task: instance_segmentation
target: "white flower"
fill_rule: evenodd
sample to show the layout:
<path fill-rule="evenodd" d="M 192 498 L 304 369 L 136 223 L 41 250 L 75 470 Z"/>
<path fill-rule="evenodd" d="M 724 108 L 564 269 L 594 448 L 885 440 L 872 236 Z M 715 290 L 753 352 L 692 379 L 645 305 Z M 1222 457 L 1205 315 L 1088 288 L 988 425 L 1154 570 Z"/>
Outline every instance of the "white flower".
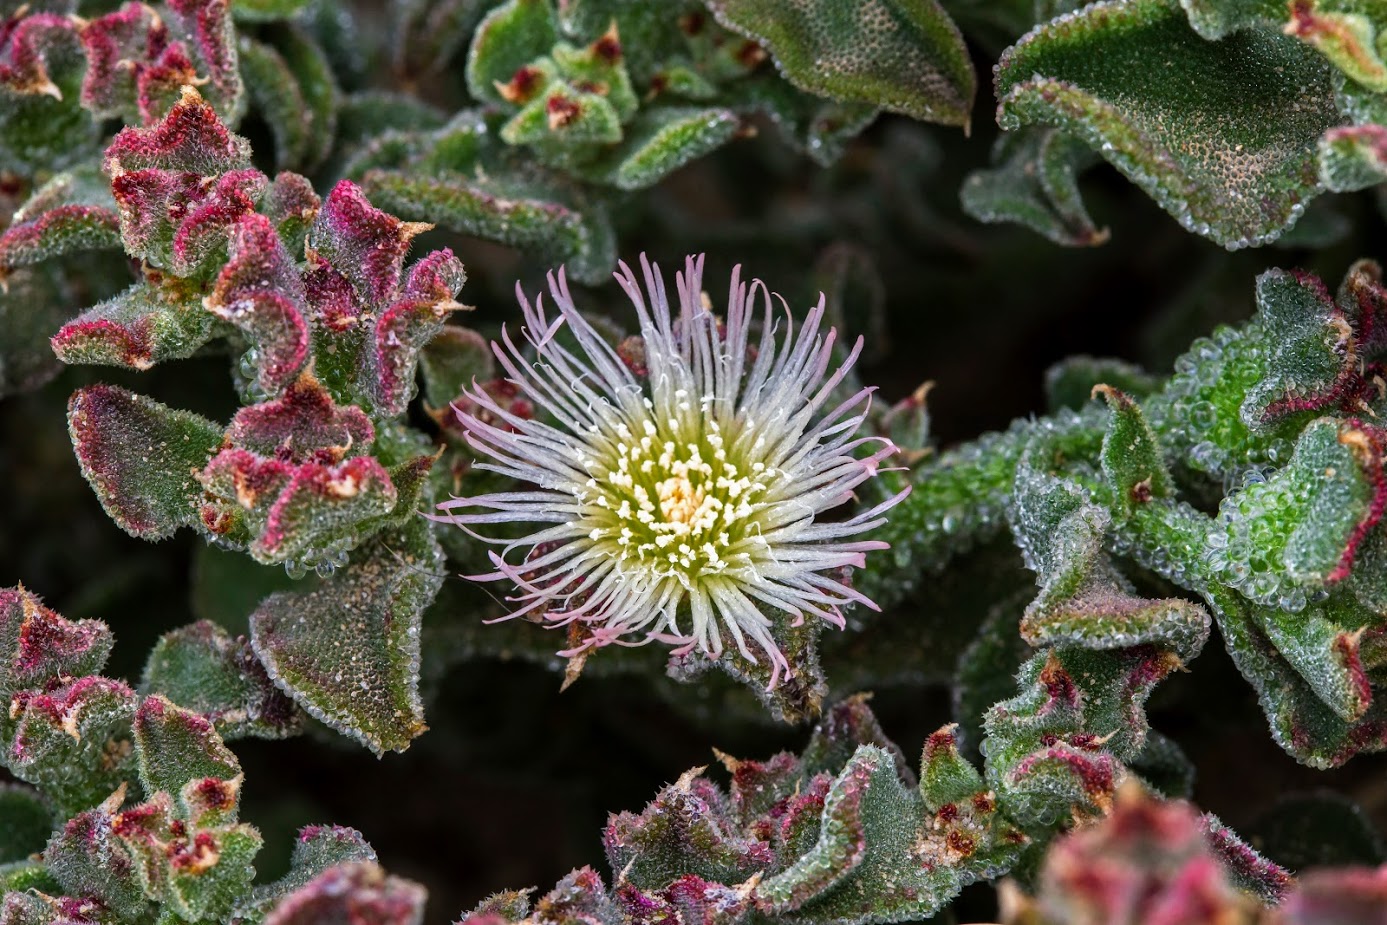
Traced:
<path fill-rule="evenodd" d="M 843 520 L 821 520 L 820 516 L 853 499 L 855 490 L 895 448 L 884 437 L 857 437 L 873 391 L 865 388 L 835 407 L 825 407 L 861 350 L 860 338 L 842 365 L 830 373 L 836 332 L 821 333 L 823 297 L 796 333 L 787 310 L 781 337 L 770 293 L 758 280 L 746 286 L 734 269 L 724 326 L 703 302 L 700 256 L 677 275 L 678 317 L 673 317 L 659 270 L 641 258 L 649 305 L 634 274 L 624 263 L 616 277 L 638 312 L 647 376 L 638 376 L 574 307 L 562 271 L 548 278 L 557 316 L 548 315 L 542 297 L 532 306 L 517 288 L 533 363 L 505 330 L 493 350 L 512 381 L 536 406 L 536 419 L 516 415 L 475 385 L 464 393 L 475 413 L 456 411 L 470 444 L 486 460 L 479 465 L 534 487 L 447 501 L 441 519 L 463 526 L 525 522 L 540 525 L 521 540 L 489 539 L 505 548 L 490 556 L 497 570 L 475 579 L 512 581 L 519 590 L 514 613 L 556 625 L 583 624 L 583 643 L 563 656 L 610 643 L 637 644 L 656 639 L 718 658 L 729 641 L 749 660 L 770 659 L 772 688 L 791 669 L 772 636 L 773 621 L 817 618 L 841 627 L 845 603 L 875 605 L 846 582 L 850 567 L 863 567 L 865 552 L 886 548 L 880 541 L 852 539 L 884 522 L 883 514 L 907 492 Z M 750 342 L 757 292 L 763 307 L 759 337 Z M 575 353 L 555 338 L 565 324 L 579 348 Z"/>

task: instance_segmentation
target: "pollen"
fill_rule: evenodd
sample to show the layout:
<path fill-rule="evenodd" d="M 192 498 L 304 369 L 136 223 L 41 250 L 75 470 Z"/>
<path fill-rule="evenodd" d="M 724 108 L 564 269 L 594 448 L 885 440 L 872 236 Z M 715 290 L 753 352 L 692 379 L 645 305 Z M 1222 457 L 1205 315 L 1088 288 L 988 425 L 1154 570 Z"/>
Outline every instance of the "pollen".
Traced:
<path fill-rule="evenodd" d="M 616 439 L 608 458 L 594 461 L 592 468 L 606 472 L 591 482 L 601 493 L 590 498 L 585 513 L 588 539 L 608 541 L 607 551 L 629 568 L 652 568 L 664 575 L 682 573 L 689 578 L 722 572 L 735 564 L 747 564 L 753 547 L 763 545 L 756 516 L 777 471 L 758 462 L 757 478 L 744 477 L 726 451 L 721 427 L 716 420 L 703 420 L 701 415 L 682 424 L 676 417 L 660 423 L 642 413 L 640 421 L 619 421 L 610 428 Z M 639 441 L 626 442 L 634 431 L 645 434 Z"/>

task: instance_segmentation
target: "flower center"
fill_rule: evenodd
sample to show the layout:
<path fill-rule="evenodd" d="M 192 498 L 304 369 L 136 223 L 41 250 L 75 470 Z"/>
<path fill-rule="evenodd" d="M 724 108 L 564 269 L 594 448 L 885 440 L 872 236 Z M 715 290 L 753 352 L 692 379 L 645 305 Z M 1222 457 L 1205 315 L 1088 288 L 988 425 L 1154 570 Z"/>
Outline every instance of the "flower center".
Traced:
<path fill-rule="evenodd" d="M 707 499 L 702 488 L 694 485 L 687 477 L 672 477 L 659 482 L 658 489 L 661 512 L 666 522 L 689 524 L 693 521 L 695 514 L 705 507 Z"/>
<path fill-rule="evenodd" d="M 758 462 L 748 464 L 731 451 L 716 422 L 707 419 L 692 426 L 672 419 L 660 426 L 651 418 L 641 422 L 639 434 L 623 423 L 616 428 L 617 442 L 608 458 L 584 460 L 592 476 L 579 500 L 586 502 L 586 516 L 592 526 L 587 535 L 629 565 L 653 566 L 665 575 L 675 571 L 690 575 L 722 571 L 730 566 L 749 564 L 746 540 L 758 538 L 754 526 L 760 500 L 779 473 Z"/>

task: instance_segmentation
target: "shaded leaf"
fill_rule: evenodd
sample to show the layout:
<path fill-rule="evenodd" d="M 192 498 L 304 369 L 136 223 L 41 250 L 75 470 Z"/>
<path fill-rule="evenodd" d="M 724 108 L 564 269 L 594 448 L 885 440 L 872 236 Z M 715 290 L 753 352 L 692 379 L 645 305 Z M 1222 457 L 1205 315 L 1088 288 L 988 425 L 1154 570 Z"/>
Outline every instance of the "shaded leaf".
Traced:
<path fill-rule="evenodd" d="M 384 532 L 356 553 L 346 568 L 311 592 L 282 592 L 267 599 L 251 618 L 252 645 L 274 681 L 312 715 L 360 741 L 379 755 L 387 750 L 404 751 L 411 739 L 425 729 L 417 688 L 419 665 L 419 617 L 442 583 L 442 555 L 425 521 L 416 518 L 400 529 Z"/>
<path fill-rule="evenodd" d="M 797 0 L 709 0 L 708 4 L 722 24 L 766 46 L 789 81 L 812 93 L 837 99 L 865 102 L 927 121 L 966 126 L 975 90 L 973 68 L 957 28 L 936 0 Z"/>
<path fill-rule="evenodd" d="M 223 740 L 243 737 L 280 738 L 296 734 L 302 728 L 302 717 L 292 702 L 273 685 L 245 638 L 232 638 L 213 623 L 202 621 L 164 635 L 152 650 L 145 666 L 141 688 L 145 694 L 158 693 L 210 720 Z"/>
<path fill-rule="evenodd" d="M 993 168 L 973 172 L 965 180 L 959 194 L 965 212 L 980 221 L 991 223 L 1012 221 L 1025 225 L 1055 243 L 1070 246 L 1094 246 L 1107 242 L 1108 230 L 1097 228 L 1088 214 L 1078 189 L 1077 176 L 1098 159 L 1088 145 L 1063 132 L 1052 129 L 1025 128 L 1001 135 L 994 146 L 991 158 Z"/>

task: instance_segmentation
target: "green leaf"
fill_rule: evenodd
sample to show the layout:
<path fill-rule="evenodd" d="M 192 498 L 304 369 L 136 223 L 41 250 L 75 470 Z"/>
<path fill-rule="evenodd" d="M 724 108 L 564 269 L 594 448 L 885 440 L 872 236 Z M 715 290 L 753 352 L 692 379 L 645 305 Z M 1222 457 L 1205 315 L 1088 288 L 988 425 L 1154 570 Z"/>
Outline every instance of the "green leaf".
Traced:
<path fill-rule="evenodd" d="M 0 783 L 0 865 L 26 860 L 29 856 L 42 851 L 54 827 L 51 809 L 39 793 L 30 788 L 17 784 Z"/>
<path fill-rule="evenodd" d="M 133 728 L 140 778 L 146 793 L 151 796 L 159 792 L 175 795 L 180 793 L 188 783 L 210 778 L 225 782 L 235 782 L 241 773 L 239 763 L 208 720 L 199 714 L 176 705 L 159 693 L 142 699 L 133 721 Z"/>
<path fill-rule="evenodd" d="M 307 165 L 309 147 L 313 142 L 313 116 L 299 84 L 283 57 L 272 45 L 242 35 L 239 40 L 240 71 L 251 103 L 264 119 L 274 137 L 275 165 L 278 171 Z"/>
<path fill-rule="evenodd" d="M 1387 128 L 1381 125 L 1339 126 L 1329 130 L 1318 142 L 1320 180 L 1327 189 L 1336 192 L 1347 192 L 1376 186 L 1387 181 Z"/>
<path fill-rule="evenodd" d="M 1066 358 L 1048 369 L 1045 375 L 1046 405 L 1053 413 L 1065 408 L 1076 410 L 1081 409 L 1092 401 L 1093 388 L 1100 384 L 1106 384 L 1119 389 L 1137 399 L 1143 399 L 1158 390 L 1162 383 L 1159 378 L 1124 360 L 1113 358 L 1078 355 Z"/>
<path fill-rule="evenodd" d="M 1052 125 L 1087 142 L 1189 229 L 1232 249 L 1273 240 L 1294 223 L 1309 200 L 1320 192 L 1314 150 L 1319 136 L 1340 120 L 1328 67 L 1314 52 L 1290 37 L 1258 30 L 1235 33 L 1213 43 L 1195 33 L 1175 0 L 1116 0 L 1091 6 L 1038 28 L 1005 53 L 997 66 L 998 122 L 1007 130 L 1035 124 Z"/>
<path fill-rule="evenodd" d="M 109 516 L 126 532 L 144 539 L 161 539 L 172 535 L 178 528 L 198 523 L 202 488 L 193 474 L 204 466 L 222 441 L 222 427 L 195 414 L 172 409 L 150 399 L 113 386 L 96 385 L 77 390 L 68 405 L 69 431 L 81 470 Z"/>
<path fill-rule="evenodd" d="M 982 720 L 991 706 L 1012 696 L 1015 691 L 1015 678 L 1020 667 L 1033 652 L 1017 630 L 1017 614 L 1031 600 L 1032 588 L 1027 588 L 1024 593 L 1010 595 L 988 613 L 972 641 L 959 658 L 953 685 L 953 715 L 957 728 L 955 734 L 958 744 L 976 756 L 983 737 Z"/>
<path fill-rule="evenodd" d="M 1097 228 L 1088 214 L 1078 190 L 1077 176 L 1098 160 L 1089 145 L 1059 130 L 1029 128 L 999 136 L 991 155 L 992 168 L 973 172 L 966 178 L 959 194 L 963 208 L 968 215 L 987 223 L 1016 222 L 1034 230 L 1057 244 L 1068 246 L 1094 246 L 1107 242 L 1108 230 Z"/>
<path fill-rule="evenodd" d="M 708 5 L 722 24 L 766 46 L 787 80 L 808 92 L 834 99 L 867 103 L 926 121 L 967 126 L 976 86 L 974 72 L 960 33 L 937 0 L 708 0 Z"/>
<path fill-rule="evenodd" d="M 410 0 L 395 6 L 396 23 L 392 52 L 393 63 L 397 72 L 409 79 L 438 73 L 453 62 L 459 51 L 464 50 L 486 10 L 486 4 L 477 0 Z"/>
<path fill-rule="evenodd" d="M 732 111 L 717 108 L 651 107 L 643 110 L 626 131 L 626 140 L 608 156 L 614 162 L 611 172 L 611 183 L 621 190 L 637 190 L 652 186 L 674 171 L 716 149 L 736 137 L 742 122 Z"/>
<path fill-rule="evenodd" d="M 892 544 L 889 553 L 869 558 L 866 568 L 855 576 L 856 586 L 884 608 L 908 593 L 932 570 L 1003 530 L 1018 463 L 1031 440 L 1039 433 L 1056 459 L 1096 457 L 1104 432 L 1091 404 L 1083 416 L 1067 410 L 1036 422 L 1018 421 L 1004 432 L 990 434 L 917 465 L 909 477 L 914 489 L 908 497 L 894 508 L 887 524 L 877 530 L 876 537 Z M 880 479 L 883 490 L 898 491 L 897 482 Z"/>
<path fill-rule="evenodd" d="M 1205 39 L 1216 40 L 1243 29 L 1254 28 L 1277 28 L 1286 18 L 1287 4 L 1281 0 L 1181 0 L 1181 4 L 1187 14 L 1192 27 Z"/>
<path fill-rule="evenodd" d="M 249 23 L 281 20 L 291 18 L 308 6 L 311 0 L 233 0 L 231 5 L 233 15 L 236 21 Z"/>
<path fill-rule="evenodd" d="M 411 171 L 370 171 L 362 183 L 374 203 L 393 212 L 407 214 L 451 229 L 517 247 L 532 249 L 548 259 L 565 263 L 571 279 L 592 285 L 605 280 L 616 260 L 615 232 L 603 206 L 585 201 L 569 204 L 518 176 L 490 175 L 483 179 L 453 172 L 427 176 Z"/>
<path fill-rule="evenodd" d="M 494 366 L 490 344 L 486 338 L 471 329 L 451 325 L 446 327 L 427 344 L 420 353 L 420 366 L 423 376 L 425 397 L 429 405 L 450 414 L 448 404 L 460 396 L 464 387 L 470 386 L 473 381 L 484 382 L 494 378 Z"/>
<path fill-rule="evenodd" d="M 437 109 L 409 95 L 375 90 L 348 94 L 342 99 L 338 112 L 338 135 L 342 144 L 361 144 L 390 130 L 409 131 L 430 131 L 441 127 L 446 121 L 445 115 Z"/>
<path fill-rule="evenodd" d="M 282 592 L 267 599 L 251 618 L 252 645 L 274 681 L 313 716 L 360 741 L 379 755 L 388 750 L 403 751 L 425 727 L 417 688 L 420 652 L 419 618 L 443 581 L 443 558 L 426 521 L 416 517 L 398 529 L 386 531 L 356 552 L 348 566 L 310 592 Z"/>
<path fill-rule="evenodd" d="M 507 84 L 518 69 L 541 57 L 549 54 L 558 39 L 557 26 L 550 0 L 509 0 L 491 11 L 483 20 L 474 33 L 465 71 L 468 90 L 476 100 L 498 103 L 504 102 L 495 84 Z"/>
<path fill-rule="evenodd" d="M 144 371 L 157 363 L 190 357 L 225 329 L 217 317 L 203 308 L 200 292 L 173 279 L 167 279 L 161 284 L 140 282 L 113 298 L 92 307 L 62 327 L 52 339 L 53 350 L 64 363 L 109 365 Z"/>
<path fill-rule="evenodd" d="M 141 688 L 145 694 L 157 693 L 211 721 L 222 740 L 244 737 L 281 738 L 296 734 L 302 729 L 302 717 L 292 702 L 273 685 L 245 638 L 234 639 L 214 624 L 202 621 L 164 635 L 154 647 L 145 666 Z"/>
<path fill-rule="evenodd" d="M 274 136 L 276 170 L 292 169 L 308 172 L 320 165 L 331 150 L 335 137 L 340 91 L 326 55 L 303 27 L 292 23 L 283 23 L 260 30 L 261 41 L 242 35 L 239 42 L 241 72 L 251 102 L 260 113 Z"/>
<path fill-rule="evenodd" d="M 1137 403 L 1128 395 L 1106 384 L 1098 384 L 1093 387 L 1094 395 L 1101 395 L 1108 404 L 1111 414 L 1100 460 L 1104 474 L 1116 497 L 1115 508 L 1125 510 L 1154 498 L 1170 497 L 1175 489 L 1164 460 L 1160 443 Z"/>
<path fill-rule="evenodd" d="M 306 29 L 296 24 L 285 24 L 276 28 L 271 35 L 286 65 L 294 75 L 308 110 L 311 137 L 301 168 L 305 172 L 317 168 L 331 151 L 336 137 L 337 111 L 341 97 L 341 91 L 329 60 L 324 50 Z"/>

